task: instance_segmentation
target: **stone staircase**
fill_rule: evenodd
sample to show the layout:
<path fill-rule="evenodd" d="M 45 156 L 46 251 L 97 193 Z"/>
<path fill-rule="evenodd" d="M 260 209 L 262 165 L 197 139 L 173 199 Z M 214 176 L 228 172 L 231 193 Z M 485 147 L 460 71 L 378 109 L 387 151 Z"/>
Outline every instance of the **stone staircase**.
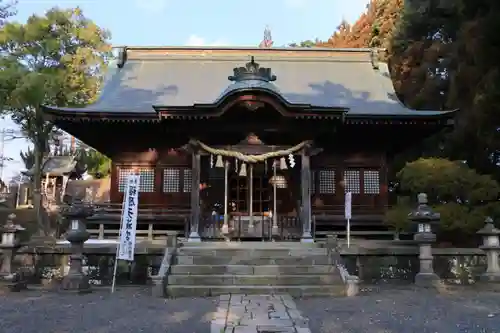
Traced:
<path fill-rule="evenodd" d="M 248 242 L 237 243 L 231 242 L 221 242 L 219 243 L 187 243 L 179 247 L 169 274 L 166 279 L 166 293 L 168 297 L 213 296 L 224 294 L 258 294 L 287 293 L 295 297 L 318 296 L 346 296 L 347 288 L 338 269 L 330 263 L 326 248 L 321 248 L 317 244 Z"/>

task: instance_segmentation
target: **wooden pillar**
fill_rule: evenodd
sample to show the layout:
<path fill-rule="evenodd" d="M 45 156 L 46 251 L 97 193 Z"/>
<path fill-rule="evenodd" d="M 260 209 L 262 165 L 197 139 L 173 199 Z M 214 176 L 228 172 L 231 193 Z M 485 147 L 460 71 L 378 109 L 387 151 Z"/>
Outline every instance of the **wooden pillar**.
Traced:
<path fill-rule="evenodd" d="M 301 242 L 314 242 L 311 233 L 311 202 L 310 189 L 311 185 L 310 162 L 310 157 L 307 150 L 303 150 L 301 154 L 301 188 L 302 204 L 301 217 L 303 229 L 303 233 L 301 238 Z"/>
<path fill-rule="evenodd" d="M 228 226 L 228 216 L 229 218 L 228 211 L 228 190 L 229 192 L 228 185 L 228 179 L 229 163 L 228 161 L 224 161 L 224 219 L 223 223 L 222 232 L 223 234 L 227 234 L 229 233 Z"/>
<path fill-rule="evenodd" d="M 253 164 L 249 163 L 248 166 L 249 170 L 249 174 L 248 178 L 249 184 L 248 189 L 249 187 L 249 226 L 250 228 L 254 228 L 253 208 Z"/>
<path fill-rule="evenodd" d="M 191 209 L 190 230 L 190 234 L 187 242 L 199 242 L 201 241 L 199 233 L 200 206 L 200 155 L 198 149 L 193 149 L 192 154 L 192 177 L 191 200 Z"/>

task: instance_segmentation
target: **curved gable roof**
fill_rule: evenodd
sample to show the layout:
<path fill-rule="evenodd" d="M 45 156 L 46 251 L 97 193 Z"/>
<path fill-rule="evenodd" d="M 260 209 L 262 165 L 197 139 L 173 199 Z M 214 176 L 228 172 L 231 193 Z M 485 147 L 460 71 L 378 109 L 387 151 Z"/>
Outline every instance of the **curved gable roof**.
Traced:
<path fill-rule="evenodd" d="M 396 96 L 387 65 L 383 63 L 374 65 L 371 51 L 367 49 L 351 50 L 311 49 L 232 49 L 154 48 L 129 48 L 126 52 L 127 59 L 121 68 L 112 70 L 97 102 L 82 109 L 57 109 L 61 111 L 72 111 L 118 113 L 154 114 L 153 105 L 176 107 L 215 103 L 227 93 L 245 85 L 250 89 L 249 82 L 230 82 L 227 77 L 233 73 L 233 68 L 246 65 L 252 55 L 261 67 L 268 67 L 277 78 L 275 82 L 250 82 L 262 89 L 267 89 L 280 94 L 289 104 L 307 104 L 319 107 L 348 108 L 347 116 L 399 116 L 436 115 L 446 113 L 439 111 L 417 111 L 405 107 Z"/>

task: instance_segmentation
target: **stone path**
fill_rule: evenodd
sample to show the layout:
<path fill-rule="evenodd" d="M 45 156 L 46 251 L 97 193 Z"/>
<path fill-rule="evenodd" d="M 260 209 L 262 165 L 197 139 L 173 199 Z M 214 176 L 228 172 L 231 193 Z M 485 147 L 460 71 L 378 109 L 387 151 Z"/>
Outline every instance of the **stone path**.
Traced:
<path fill-rule="evenodd" d="M 311 333 L 308 327 L 308 319 L 303 317 L 297 308 L 295 303 L 290 295 L 246 295 L 235 294 L 219 296 L 218 307 L 211 322 L 211 333 L 283 333 Z"/>

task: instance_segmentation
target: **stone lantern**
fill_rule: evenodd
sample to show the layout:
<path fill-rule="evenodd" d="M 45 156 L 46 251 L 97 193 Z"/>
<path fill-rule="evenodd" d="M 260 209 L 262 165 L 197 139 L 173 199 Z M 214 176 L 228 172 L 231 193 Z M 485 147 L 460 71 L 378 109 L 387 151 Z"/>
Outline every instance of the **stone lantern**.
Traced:
<path fill-rule="evenodd" d="M 418 243 L 419 249 L 419 272 L 415 277 L 415 284 L 419 286 L 428 287 L 435 286 L 439 281 L 439 277 L 434 272 L 433 266 L 432 245 L 436 240 L 436 236 L 432 231 L 432 225 L 439 223 L 440 219 L 440 214 L 435 212 L 428 205 L 427 195 L 421 192 L 418 196 L 418 205 L 416 209 L 409 214 L 409 219 L 411 223 L 417 226 L 417 232 L 414 236 L 414 240 Z"/>
<path fill-rule="evenodd" d="M 3 256 L 2 264 L 0 268 L 0 276 L 8 276 L 12 274 L 12 264 L 16 250 L 20 247 L 20 243 L 18 235 L 22 231 L 26 229 L 18 225 L 14 224 L 15 214 L 10 214 L 7 218 L 6 224 L 0 227 L 0 233 L 2 233 L 0 248 L 2 250 Z"/>
<path fill-rule="evenodd" d="M 493 219 L 491 217 L 487 217 L 485 221 L 485 226 L 476 233 L 483 237 L 483 244 L 479 247 L 486 253 L 487 261 L 487 271 L 480 276 L 480 280 L 484 282 L 500 282 L 500 273 L 499 260 L 500 242 L 499 238 L 500 230 L 496 228 L 493 223 Z"/>
<path fill-rule="evenodd" d="M 76 198 L 68 208 L 63 211 L 63 214 L 69 222 L 69 228 L 65 238 L 71 243 L 70 266 L 68 274 L 63 278 L 62 285 L 62 290 L 73 291 L 83 293 L 91 292 L 89 281 L 87 276 L 82 271 L 82 267 L 84 244 L 90 237 L 90 235 L 86 229 L 86 221 L 88 217 L 94 214 L 94 209 L 90 206 L 85 204 L 80 200 Z"/>

